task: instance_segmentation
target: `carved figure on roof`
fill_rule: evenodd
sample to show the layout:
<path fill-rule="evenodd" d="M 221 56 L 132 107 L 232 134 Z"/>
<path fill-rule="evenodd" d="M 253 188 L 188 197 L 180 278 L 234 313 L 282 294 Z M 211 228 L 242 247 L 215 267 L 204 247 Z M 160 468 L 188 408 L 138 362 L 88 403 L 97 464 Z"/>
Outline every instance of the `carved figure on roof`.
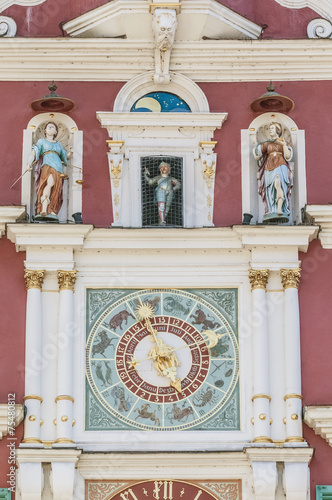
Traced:
<path fill-rule="evenodd" d="M 175 34 L 177 27 L 177 22 L 176 11 L 171 9 L 156 9 L 154 14 L 153 23 L 153 27 L 155 35 L 155 68 L 154 83 L 163 83 L 168 84 L 170 80 L 169 69 L 171 51 L 174 43 Z"/>
<path fill-rule="evenodd" d="M 180 181 L 170 176 L 171 171 L 171 167 L 168 163 L 162 162 L 159 167 L 160 175 L 150 179 L 150 175 L 149 171 L 145 168 L 145 178 L 146 182 L 150 185 L 156 185 L 154 201 L 158 204 L 158 209 L 159 225 L 165 225 L 167 216 L 172 204 L 174 193 L 182 187 Z"/>
<path fill-rule="evenodd" d="M 263 218 L 263 222 L 285 222 L 289 221 L 290 209 L 291 193 L 293 185 L 292 173 L 288 162 L 292 159 L 293 150 L 283 137 L 283 132 L 281 124 L 272 121 L 269 126 L 270 139 L 256 145 L 253 151 L 255 159 L 258 160 L 259 169 L 258 174 L 258 191 L 261 197 L 265 207 L 265 214 Z"/>
<path fill-rule="evenodd" d="M 38 140 L 36 144 L 32 146 L 32 151 L 28 160 L 28 167 L 30 172 L 35 164 L 35 186 L 37 198 L 36 203 L 36 213 L 35 220 L 49 220 L 58 221 L 57 215 L 61 208 L 63 200 L 63 164 L 67 164 L 67 153 L 59 141 L 55 141 L 58 134 L 58 126 L 53 122 L 47 122 L 44 133 L 45 137 Z"/>

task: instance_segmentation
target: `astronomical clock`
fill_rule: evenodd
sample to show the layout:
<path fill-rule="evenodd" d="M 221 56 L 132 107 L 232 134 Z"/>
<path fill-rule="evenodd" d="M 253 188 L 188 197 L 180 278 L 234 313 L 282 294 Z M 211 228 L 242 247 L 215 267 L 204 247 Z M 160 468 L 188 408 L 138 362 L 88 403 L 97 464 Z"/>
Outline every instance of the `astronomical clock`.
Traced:
<path fill-rule="evenodd" d="M 230 431 L 240 430 L 238 322 L 237 289 L 151 289 L 147 290 L 87 289 L 86 342 L 86 406 L 85 429 L 89 431 L 114 430 L 170 431 L 177 430 L 213 430 Z"/>

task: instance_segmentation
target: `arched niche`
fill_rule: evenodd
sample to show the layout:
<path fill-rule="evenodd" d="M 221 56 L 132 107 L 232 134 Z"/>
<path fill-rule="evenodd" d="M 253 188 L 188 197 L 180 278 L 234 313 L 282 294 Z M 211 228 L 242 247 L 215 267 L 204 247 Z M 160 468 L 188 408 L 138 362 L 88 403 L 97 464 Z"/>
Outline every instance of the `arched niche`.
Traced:
<path fill-rule="evenodd" d="M 82 211 L 82 174 L 83 132 L 78 130 L 77 126 L 73 119 L 66 115 L 59 113 L 41 113 L 32 118 L 24 131 L 23 136 L 22 173 L 22 188 L 21 192 L 22 204 L 26 206 L 29 219 L 32 223 L 35 212 L 36 193 L 35 186 L 35 168 L 31 173 L 26 171 L 29 157 L 32 147 L 43 135 L 42 131 L 46 123 L 52 121 L 58 126 L 59 130 L 57 138 L 66 150 L 68 154 L 71 149 L 72 155 L 68 160 L 68 165 L 64 167 L 64 173 L 69 177 L 64 180 L 63 189 L 63 204 L 58 214 L 59 222 L 64 223 L 68 222 L 73 222 L 72 214 Z"/>
<path fill-rule="evenodd" d="M 171 82 L 166 86 L 162 84 L 155 84 L 153 81 L 154 72 L 148 72 L 134 78 L 124 85 L 118 94 L 114 103 L 113 112 L 124 112 L 129 111 L 135 102 L 142 97 L 150 92 L 168 92 L 176 95 L 180 97 L 186 102 L 193 113 L 197 112 L 205 113 L 209 113 L 209 105 L 206 97 L 204 93 L 197 84 L 190 79 L 180 74 L 171 73 Z"/>
<path fill-rule="evenodd" d="M 286 140 L 293 149 L 293 156 L 289 163 L 291 169 L 293 174 L 293 188 L 291 198 L 290 207 L 291 213 L 288 225 L 301 223 L 301 209 L 306 205 L 306 178 L 305 155 L 305 135 L 304 130 L 299 130 L 296 124 L 289 116 L 279 113 L 264 113 L 253 120 L 247 129 L 241 131 L 242 196 L 242 212 L 254 215 L 250 224 L 262 223 L 262 221 L 265 210 L 262 200 L 258 192 L 258 181 L 257 177 L 258 169 L 258 164 L 253 155 L 253 151 L 256 141 L 260 142 L 267 139 L 267 133 L 268 125 L 272 122 L 276 122 L 281 124 L 284 134 Z"/>
<path fill-rule="evenodd" d="M 128 227 L 146 227 L 143 212 L 146 178 L 144 178 L 145 164 L 149 164 L 152 176 L 156 179 L 161 162 L 167 161 L 171 166 L 171 171 L 176 172 L 175 165 L 181 165 L 181 215 L 177 215 L 178 222 L 171 227 L 194 227 L 213 226 L 214 186 L 217 158 L 214 148 L 216 143 L 213 139 L 215 130 L 220 128 L 227 117 L 227 113 L 210 113 L 207 98 L 201 89 L 190 79 L 178 74 L 171 74 L 171 81 L 168 85 L 154 84 L 153 73 L 149 72 L 134 78 L 121 89 L 115 101 L 113 111 L 98 112 L 97 117 L 103 127 L 107 129 L 109 137 L 108 143 L 109 149 L 108 155 L 113 209 L 113 226 Z M 173 94 L 185 102 L 191 110 L 183 112 L 159 112 L 154 110 L 143 112 L 131 112 L 132 106 L 140 99 L 150 93 L 159 92 Z"/>

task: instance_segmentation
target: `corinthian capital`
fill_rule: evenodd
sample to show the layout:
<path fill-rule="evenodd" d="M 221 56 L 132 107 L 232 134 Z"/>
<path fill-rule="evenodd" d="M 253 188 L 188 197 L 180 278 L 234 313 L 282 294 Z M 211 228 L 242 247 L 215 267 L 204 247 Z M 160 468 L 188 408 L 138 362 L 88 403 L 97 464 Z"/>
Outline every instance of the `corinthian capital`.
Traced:
<path fill-rule="evenodd" d="M 284 290 L 288 288 L 294 288 L 298 289 L 299 287 L 300 280 L 301 274 L 301 270 L 302 269 L 299 268 L 295 269 L 281 269 L 280 271 L 281 279 Z"/>
<path fill-rule="evenodd" d="M 249 272 L 249 278 L 251 286 L 252 291 L 256 289 L 262 289 L 266 290 L 266 288 L 269 276 L 269 271 L 268 269 L 260 270 L 256 270 L 250 269 Z"/>
<path fill-rule="evenodd" d="M 77 271 L 68 271 L 58 270 L 57 273 L 58 282 L 59 286 L 59 291 L 66 290 L 70 290 L 74 292 L 74 288 L 76 280 Z"/>
<path fill-rule="evenodd" d="M 37 289 L 42 290 L 43 281 L 45 276 L 45 271 L 43 270 L 25 270 L 24 277 L 26 284 L 26 286 L 27 290 L 32 289 Z"/>

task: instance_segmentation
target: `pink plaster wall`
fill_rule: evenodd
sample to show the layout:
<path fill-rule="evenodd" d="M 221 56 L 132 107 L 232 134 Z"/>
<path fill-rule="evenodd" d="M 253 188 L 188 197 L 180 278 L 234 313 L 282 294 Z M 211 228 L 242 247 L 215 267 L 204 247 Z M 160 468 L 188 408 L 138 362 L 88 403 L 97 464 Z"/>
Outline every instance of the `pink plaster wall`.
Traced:
<path fill-rule="evenodd" d="M 107 0 L 46 0 L 46 2 L 32 7 L 25 7 L 14 5 L 4 11 L 2 15 L 8 15 L 16 21 L 18 28 L 17 36 L 27 36 L 36 37 L 43 36 L 54 37 L 63 36 L 60 25 L 104 4 L 108 3 Z M 228 7 L 261 26 L 266 25 L 262 38 L 306 38 L 306 27 L 310 20 L 319 16 L 309 8 L 295 9 L 289 9 L 281 6 L 274 0 L 218 0 L 222 4 Z"/>
<path fill-rule="evenodd" d="M 16 253 L 15 246 L 3 237 L 0 241 L 0 319 L 0 403 L 7 403 L 9 393 L 15 393 L 16 403 L 23 404 L 24 386 L 25 344 L 25 315 L 26 291 L 23 277 L 24 273 L 23 263 L 25 256 L 24 252 Z M 4 437 L 0 442 L 0 488 L 6 488 L 10 464 L 8 464 L 9 450 L 6 445 L 10 442 Z M 22 439 L 22 423 L 15 431 L 17 447 Z"/>

